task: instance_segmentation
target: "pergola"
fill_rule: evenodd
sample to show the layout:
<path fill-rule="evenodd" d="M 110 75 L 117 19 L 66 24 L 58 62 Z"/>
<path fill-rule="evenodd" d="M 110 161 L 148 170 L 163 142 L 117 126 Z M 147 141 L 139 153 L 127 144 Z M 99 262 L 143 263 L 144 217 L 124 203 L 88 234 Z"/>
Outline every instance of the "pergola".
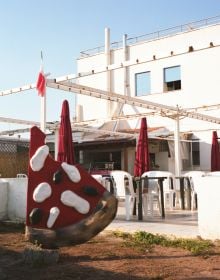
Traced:
<path fill-rule="evenodd" d="M 181 109 L 180 107 L 170 106 L 140 99 L 135 97 L 127 96 L 112 92 L 102 90 L 82 85 L 71 82 L 75 75 L 67 75 L 67 76 L 51 79 L 47 79 L 47 87 L 72 93 L 80 94 L 109 101 L 120 103 L 142 108 L 146 110 L 146 113 L 136 114 L 132 117 L 139 118 L 145 115 L 155 115 L 173 119 L 175 123 L 174 137 L 175 165 L 175 170 L 176 176 L 180 175 L 181 160 L 180 157 L 180 118 L 183 117 L 191 118 L 216 124 L 220 124 L 220 118 L 199 113 L 192 110 Z M 0 122 L 6 122 L 40 126 L 44 133 L 47 128 L 55 131 L 58 127 L 58 123 L 46 123 L 46 96 L 41 97 L 41 123 L 0 117 Z M 74 123 L 72 127 L 80 131 L 91 131 L 101 133 L 109 133 L 112 135 L 120 135 L 129 137 L 134 136 L 133 134 L 97 129 L 87 128 L 80 126 L 80 123 Z M 36 84 L 29 84 L 21 87 L 3 91 L 0 92 L 0 96 L 3 96 L 36 88 Z M 120 115 L 112 118 L 112 120 L 120 119 Z M 6 134 L 10 131 L 0 132 L 0 135 Z M 24 128 L 21 132 L 27 132 Z"/>

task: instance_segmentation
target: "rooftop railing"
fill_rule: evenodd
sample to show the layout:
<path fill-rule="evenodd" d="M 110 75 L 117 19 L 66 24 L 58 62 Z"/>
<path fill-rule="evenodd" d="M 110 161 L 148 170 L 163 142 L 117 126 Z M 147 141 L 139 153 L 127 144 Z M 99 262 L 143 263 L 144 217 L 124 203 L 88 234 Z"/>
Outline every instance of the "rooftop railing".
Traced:
<path fill-rule="evenodd" d="M 197 29 L 211 25 L 218 24 L 220 23 L 220 15 L 214 17 L 208 18 L 202 20 L 191 22 L 186 24 L 173 27 L 146 34 L 140 36 L 128 38 L 127 41 L 127 45 L 134 45 L 134 44 L 146 41 L 150 41 L 165 37 L 174 35 L 179 33 L 196 30 Z M 104 52 L 105 45 L 94 48 L 85 50 L 85 51 L 80 52 L 80 58 L 87 57 L 98 54 Z M 118 49 L 122 47 L 123 46 L 123 42 L 122 40 L 120 41 L 111 43 L 110 48 L 113 49 Z"/>

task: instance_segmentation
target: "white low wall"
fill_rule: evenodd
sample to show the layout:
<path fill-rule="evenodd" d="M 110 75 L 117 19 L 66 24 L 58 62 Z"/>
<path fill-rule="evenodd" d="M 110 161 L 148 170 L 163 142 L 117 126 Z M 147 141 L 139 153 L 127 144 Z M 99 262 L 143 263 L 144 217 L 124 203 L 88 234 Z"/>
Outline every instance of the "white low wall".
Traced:
<path fill-rule="evenodd" d="M 0 182 L 0 220 L 3 220 L 7 218 L 7 213 L 8 213 L 7 209 L 8 197 L 8 183 L 6 182 Z"/>
<path fill-rule="evenodd" d="M 197 186 L 198 204 L 198 219 L 199 233 L 203 239 L 209 239 L 213 240 L 220 239 L 220 177 L 208 176 L 204 176 L 206 177 L 201 177 L 195 178 L 194 182 Z"/>
<path fill-rule="evenodd" d="M 210 240 L 220 239 L 220 177 L 208 176 L 203 177 L 198 177 L 194 179 L 194 182 L 198 191 L 198 221 L 199 233 L 203 239 L 212 239 Z M 14 221 L 25 222 L 26 214 L 26 204 L 27 186 L 28 178 L 5 178 L 7 179 L 0 178 L 0 220 L 4 220 L 8 219 Z"/>
<path fill-rule="evenodd" d="M 4 220 L 8 219 L 13 221 L 24 222 L 26 217 L 26 209 L 27 201 L 26 203 L 27 197 L 27 185 L 28 179 L 26 178 L 1 178 L 0 181 L 0 220 Z"/>

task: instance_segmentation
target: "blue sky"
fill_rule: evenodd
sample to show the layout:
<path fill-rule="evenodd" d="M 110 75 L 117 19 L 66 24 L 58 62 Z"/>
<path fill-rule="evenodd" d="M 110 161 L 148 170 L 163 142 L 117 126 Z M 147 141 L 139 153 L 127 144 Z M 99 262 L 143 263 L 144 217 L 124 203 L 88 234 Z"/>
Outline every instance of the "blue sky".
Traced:
<path fill-rule="evenodd" d="M 72 0 L 40 0 L 36 1 L 30 0 L 8 0 L 1 2 L 0 15 L 0 36 L 1 40 L 0 63 L 0 90 L 22 86 L 36 81 L 40 65 L 40 51 L 43 50 L 45 72 L 51 72 L 51 78 L 76 72 L 76 60 L 79 55 L 80 51 L 99 46 L 104 44 L 104 29 L 108 26 L 111 30 L 111 42 L 122 40 L 122 36 L 126 33 L 129 37 L 133 37 L 198 20 L 220 15 L 220 0 L 113 0 L 86 0 L 82 1 Z M 0 98 L 0 116 L 38 121 L 40 120 L 40 102 L 35 90 L 33 90 Z M 74 113 L 74 96 L 60 91 L 47 89 L 47 121 L 59 120 L 62 102 L 65 98 L 69 100 L 71 117 Z M 13 125 L 0 125 L 0 129 L 10 129 Z"/>

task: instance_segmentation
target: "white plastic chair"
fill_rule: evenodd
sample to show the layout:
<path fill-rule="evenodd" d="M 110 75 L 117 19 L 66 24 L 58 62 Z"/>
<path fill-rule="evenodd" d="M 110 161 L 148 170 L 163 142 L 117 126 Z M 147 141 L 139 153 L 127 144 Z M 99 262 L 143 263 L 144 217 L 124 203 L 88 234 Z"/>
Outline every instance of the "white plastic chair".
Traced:
<path fill-rule="evenodd" d="M 135 202 L 136 195 L 134 191 L 133 182 L 133 180 L 131 174 L 125 171 L 119 170 L 113 170 L 115 171 L 111 171 L 110 174 L 113 178 L 115 182 L 116 190 L 116 196 L 119 200 L 124 198 L 125 202 L 126 220 L 130 220 L 130 217 L 131 213 L 133 210 Z"/>
<path fill-rule="evenodd" d="M 220 176 L 220 171 L 214 171 L 206 173 L 206 176 Z"/>
<path fill-rule="evenodd" d="M 163 184 L 164 198 L 164 202 L 165 208 L 167 208 L 171 210 L 173 210 L 174 204 L 174 196 L 176 195 L 177 198 L 178 194 L 178 193 L 176 189 L 175 182 L 175 178 L 174 174 L 168 171 L 156 171 L 156 177 L 167 177 L 167 179 L 164 179 Z"/>
<path fill-rule="evenodd" d="M 143 190 L 144 194 L 145 194 L 142 199 L 143 201 L 143 207 L 144 213 L 147 217 L 148 215 L 152 217 L 154 212 L 154 207 L 156 203 L 156 206 L 159 210 L 160 214 L 161 212 L 160 201 L 159 192 L 159 188 L 158 181 L 153 179 L 152 179 L 148 181 L 148 187 L 146 193 L 143 187 Z M 154 171 L 147 171 L 149 172 L 144 172 L 141 177 L 143 178 L 147 176 L 148 177 L 157 177 Z"/>
<path fill-rule="evenodd" d="M 26 174 L 22 174 L 20 173 L 15 176 L 18 178 L 27 178 L 27 175 Z"/>
<path fill-rule="evenodd" d="M 175 186 L 174 185 L 174 176 L 171 172 L 165 171 L 148 171 L 143 174 L 142 177 L 148 176 L 149 177 L 167 177 L 167 179 L 164 179 L 163 183 L 164 201 L 165 208 L 172 209 L 173 209 L 174 203 Z M 158 183 L 156 179 L 155 180 L 151 179 L 153 180 L 149 180 L 149 186 L 151 194 L 151 195 L 148 200 L 148 204 L 150 203 L 149 209 L 150 207 L 151 211 L 150 210 L 151 215 L 153 215 L 152 210 L 153 212 L 152 206 L 153 208 L 153 202 L 157 202 L 160 211 L 160 203 L 159 188 Z"/>
<path fill-rule="evenodd" d="M 191 193 L 191 210 L 193 210 L 197 207 L 195 207 L 196 204 L 197 194 L 199 186 L 196 184 L 195 183 L 196 180 L 194 180 L 198 177 L 201 177 L 206 175 L 207 174 L 203 171 L 190 171 L 183 174 L 185 175 L 183 176 L 188 177 L 190 183 Z"/>
<path fill-rule="evenodd" d="M 116 197 L 116 189 L 111 180 L 110 176 L 104 176 L 100 174 L 92 174 L 91 176 L 94 178 L 101 184 L 110 192 L 114 194 Z"/>
<path fill-rule="evenodd" d="M 91 176 L 95 179 L 101 184 L 102 184 L 103 178 L 102 180 L 102 175 L 98 174 L 92 174 Z"/>

